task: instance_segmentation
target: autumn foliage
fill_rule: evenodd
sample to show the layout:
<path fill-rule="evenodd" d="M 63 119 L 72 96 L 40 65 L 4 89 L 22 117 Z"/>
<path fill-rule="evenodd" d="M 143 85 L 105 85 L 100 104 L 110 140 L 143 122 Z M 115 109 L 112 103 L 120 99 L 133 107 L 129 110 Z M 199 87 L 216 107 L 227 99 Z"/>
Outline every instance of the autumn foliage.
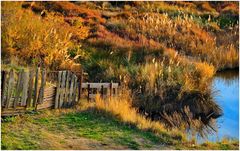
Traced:
<path fill-rule="evenodd" d="M 73 34 L 74 29 L 67 24 L 62 16 L 57 17 L 52 13 L 48 13 L 47 17 L 44 18 L 35 14 L 29 10 L 23 10 L 21 7 L 21 2 L 15 3 L 3 2 L 2 7 L 3 14 L 2 27 L 2 54 L 5 56 L 9 56 L 12 60 L 14 56 L 24 60 L 28 63 L 35 64 L 40 62 L 45 63 L 45 65 L 53 69 L 59 68 L 62 66 L 66 66 L 66 64 L 73 64 L 74 58 L 70 58 L 69 52 L 72 49 L 77 49 L 76 45 L 72 39 L 77 36 L 77 38 L 83 39 L 88 36 L 88 28 L 83 26 L 77 27 Z M 77 53 L 80 53 L 81 49 L 78 47 Z"/>

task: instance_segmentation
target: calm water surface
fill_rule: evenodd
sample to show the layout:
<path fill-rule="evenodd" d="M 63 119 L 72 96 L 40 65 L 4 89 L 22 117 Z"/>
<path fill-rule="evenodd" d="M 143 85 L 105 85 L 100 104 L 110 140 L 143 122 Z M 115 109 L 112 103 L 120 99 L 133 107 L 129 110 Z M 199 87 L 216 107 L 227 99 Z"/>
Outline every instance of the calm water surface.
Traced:
<path fill-rule="evenodd" d="M 218 131 L 216 135 L 214 136 L 209 136 L 208 140 L 212 141 L 216 141 L 226 137 L 229 138 L 239 138 L 239 72 L 238 70 L 236 71 L 225 71 L 217 74 L 213 80 L 212 86 L 214 91 L 217 91 L 217 93 L 214 98 L 215 98 L 215 101 L 219 104 L 223 111 L 223 116 L 217 119 Z"/>

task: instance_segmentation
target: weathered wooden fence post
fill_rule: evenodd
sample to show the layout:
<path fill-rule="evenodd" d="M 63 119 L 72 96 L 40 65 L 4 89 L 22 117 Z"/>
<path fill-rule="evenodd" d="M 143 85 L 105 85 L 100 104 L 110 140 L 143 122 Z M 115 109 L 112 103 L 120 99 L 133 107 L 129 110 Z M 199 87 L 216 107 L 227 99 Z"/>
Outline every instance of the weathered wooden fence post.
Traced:
<path fill-rule="evenodd" d="M 4 96 L 5 87 L 6 83 L 6 75 L 7 75 L 6 71 L 1 71 L 1 95 L 2 107 L 4 103 L 3 97 L 4 99 L 3 95 Z"/>
<path fill-rule="evenodd" d="M 31 103 L 32 97 L 33 85 L 34 71 L 32 70 L 28 71 L 30 72 L 29 79 L 28 95 L 27 100 L 27 107 L 30 107 L 32 102 Z"/>
<path fill-rule="evenodd" d="M 22 90 L 21 106 L 26 106 L 27 95 L 28 91 L 29 76 L 29 72 L 25 71 L 27 72 L 23 72 L 23 76 L 22 74 L 23 80 L 23 90 L 22 88 L 23 92 Z"/>
<path fill-rule="evenodd" d="M 9 108 L 10 104 L 10 100 L 12 96 L 13 90 L 14 86 L 13 88 L 14 82 L 14 73 L 12 68 L 10 71 L 8 85 L 7 95 L 6 99 L 6 103 L 5 107 L 6 109 Z"/>
<path fill-rule="evenodd" d="M 74 81 L 73 94 L 73 99 L 72 100 L 75 104 L 76 100 L 77 93 L 76 90 L 77 92 L 77 87 L 78 87 L 77 83 L 78 79 L 77 81 L 77 77 L 78 76 L 74 75 Z"/>
<path fill-rule="evenodd" d="M 22 85 L 23 81 L 23 74 L 24 70 L 21 70 L 18 74 L 18 78 L 16 88 L 16 93 L 13 104 L 14 109 L 16 109 L 17 103 L 19 102 L 20 98 L 20 94 L 23 89 Z"/>
<path fill-rule="evenodd" d="M 83 74 L 83 70 L 81 69 L 80 73 L 79 82 L 78 96 L 78 102 L 80 102 L 82 90 Z"/>
<path fill-rule="evenodd" d="M 74 92 L 73 89 L 74 91 L 74 87 L 75 77 L 74 76 L 76 75 L 72 74 L 71 73 L 70 79 L 69 83 L 70 81 L 69 92 L 68 101 L 69 99 L 68 106 L 69 106 L 73 105 L 74 99 L 74 94 L 73 96 Z"/>
<path fill-rule="evenodd" d="M 38 96 L 37 98 L 38 92 L 38 79 L 39 67 L 36 68 L 35 79 L 34 90 L 33 103 L 33 107 L 35 108 L 37 104 L 37 100 Z"/>
<path fill-rule="evenodd" d="M 62 72 L 63 71 L 59 71 L 58 74 L 58 80 L 56 89 L 55 102 L 54 108 L 57 109 L 55 108 L 59 108 L 59 99 L 61 86 Z"/>
<path fill-rule="evenodd" d="M 69 77 L 71 73 L 72 72 L 66 71 L 66 75 L 65 88 L 63 89 L 64 93 L 63 91 L 64 95 L 63 100 L 63 105 L 62 103 L 63 107 L 66 107 L 68 103 L 69 99 L 68 101 L 69 87 Z"/>
<path fill-rule="evenodd" d="M 42 104 L 43 102 L 44 94 L 44 90 L 46 82 L 46 75 L 45 68 L 42 67 L 41 82 L 41 84 L 38 97 L 37 102 L 37 104 Z"/>
<path fill-rule="evenodd" d="M 63 71 L 62 79 L 62 83 L 61 87 L 62 85 L 61 89 L 60 102 L 60 109 L 63 105 L 63 102 L 65 98 L 65 93 L 66 81 L 66 77 L 67 71 Z"/>

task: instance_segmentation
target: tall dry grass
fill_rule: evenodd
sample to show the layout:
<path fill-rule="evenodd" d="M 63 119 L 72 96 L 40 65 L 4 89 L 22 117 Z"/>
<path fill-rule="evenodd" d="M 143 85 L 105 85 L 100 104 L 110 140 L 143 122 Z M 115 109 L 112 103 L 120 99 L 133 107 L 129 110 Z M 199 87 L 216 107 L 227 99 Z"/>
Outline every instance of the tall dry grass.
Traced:
<path fill-rule="evenodd" d="M 120 118 L 121 121 L 131 124 L 136 125 L 139 129 L 146 130 L 150 130 L 156 132 L 166 132 L 165 128 L 164 127 L 160 122 L 152 121 L 148 119 L 142 115 L 137 112 L 137 109 L 133 108 L 131 105 L 132 100 L 131 99 L 128 95 L 126 95 L 119 97 L 113 97 L 115 98 L 105 100 L 101 99 L 100 95 L 97 95 L 96 98 L 96 107 L 97 109 L 106 111 L 111 113 L 116 116 Z"/>
<path fill-rule="evenodd" d="M 205 25 L 204 26 L 198 23 L 198 22 L 195 16 L 185 14 L 179 15 L 173 18 L 167 13 L 160 14 L 149 11 L 148 13 L 139 13 L 133 17 L 129 17 L 126 21 L 126 25 L 128 28 L 125 35 L 132 35 L 136 32 L 140 35 L 145 36 L 147 39 L 152 40 L 166 48 L 172 48 L 181 54 L 188 56 L 194 57 L 201 60 L 206 61 L 210 64 L 213 64 L 217 69 L 226 68 L 231 68 L 238 65 L 238 58 L 239 58 L 237 49 L 231 45 L 235 45 L 235 40 L 225 38 L 224 41 L 228 41 L 224 43 L 218 35 L 217 37 L 217 32 L 215 33 L 206 29 Z M 209 18 L 205 24 L 209 25 L 215 23 Z M 224 35 L 223 37 L 230 35 L 229 33 L 235 31 L 235 27 L 228 33 L 223 33 Z M 236 26 L 238 27 L 238 23 Z M 226 54 L 228 55 L 221 55 Z"/>
<path fill-rule="evenodd" d="M 70 57 L 69 52 L 70 50 L 75 49 L 77 44 L 72 40 L 77 35 L 79 39 L 84 39 L 88 34 L 88 29 L 83 26 L 73 31 L 73 27 L 69 26 L 64 20 L 62 16 L 55 15 L 54 13 L 47 12 L 47 16 L 43 18 L 30 10 L 22 8 L 22 2 L 2 2 L 2 17 L 3 15 L 1 26 L 2 24 L 2 46 L 1 46 L 4 58 L 5 59 L 11 58 L 13 55 L 25 61 L 18 62 L 20 63 L 31 64 L 45 63 L 49 67 L 54 69 L 62 67 L 70 66 L 74 64 L 74 58 Z M 79 55 L 81 50 L 79 49 L 76 55 L 77 56 Z"/>

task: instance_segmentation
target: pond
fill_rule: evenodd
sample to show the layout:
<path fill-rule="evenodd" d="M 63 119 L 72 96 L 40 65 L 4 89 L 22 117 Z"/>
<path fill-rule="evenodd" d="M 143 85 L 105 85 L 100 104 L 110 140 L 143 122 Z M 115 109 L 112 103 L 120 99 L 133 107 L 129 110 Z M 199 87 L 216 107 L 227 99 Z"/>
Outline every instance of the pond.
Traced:
<path fill-rule="evenodd" d="M 213 90 L 217 92 L 214 96 L 216 103 L 219 104 L 223 111 L 223 116 L 219 117 L 217 120 L 218 131 L 216 135 L 214 136 L 209 136 L 208 140 L 211 141 L 216 141 L 220 140 L 224 138 L 234 138 L 238 139 L 239 137 L 239 71 L 237 70 L 232 70 L 230 71 L 218 72 L 213 80 L 212 86 Z"/>

